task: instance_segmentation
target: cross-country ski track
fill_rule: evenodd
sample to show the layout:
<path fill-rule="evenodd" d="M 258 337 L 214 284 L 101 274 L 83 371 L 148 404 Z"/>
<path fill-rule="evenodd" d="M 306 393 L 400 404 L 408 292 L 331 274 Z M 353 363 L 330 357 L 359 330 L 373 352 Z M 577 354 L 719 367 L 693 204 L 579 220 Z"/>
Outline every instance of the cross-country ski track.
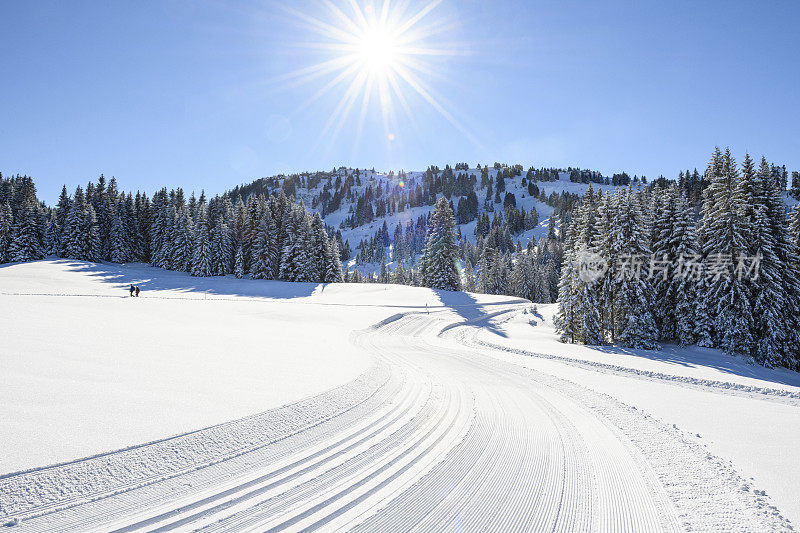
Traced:
<path fill-rule="evenodd" d="M 459 331 L 464 318 L 445 308 L 404 311 L 350 336 L 355 349 L 367 350 L 374 364 L 356 380 L 320 395 L 257 415 L 145 444 L 62 464 L 0 477 L 0 501 L 8 523 L 17 531 L 287 531 L 315 530 L 402 531 L 596 531 L 777 530 L 791 528 L 765 498 L 741 489 L 743 481 L 729 464 L 715 457 L 673 428 L 604 394 L 554 376 L 518 366 L 492 356 L 493 347 L 475 343 Z M 530 305 L 509 300 L 501 311 L 516 314 Z"/>

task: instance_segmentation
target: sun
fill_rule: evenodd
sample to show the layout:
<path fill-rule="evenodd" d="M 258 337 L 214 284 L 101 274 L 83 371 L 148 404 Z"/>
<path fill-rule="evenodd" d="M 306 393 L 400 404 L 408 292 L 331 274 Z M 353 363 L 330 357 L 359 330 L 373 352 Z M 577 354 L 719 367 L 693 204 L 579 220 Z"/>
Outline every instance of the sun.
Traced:
<path fill-rule="evenodd" d="M 364 68 L 374 74 L 379 74 L 396 69 L 398 58 L 402 51 L 398 45 L 392 30 L 384 27 L 367 28 L 359 38 L 355 45 L 356 53 Z"/>
<path fill-rule="evenodd" d="M 319 138 L 334 137 L 357 109 L 357 132 L 353 142 L 357 143 L 369 111 L 379 108 L 388 147 L 404 137 L 398 126 L 398 110 L 402 111 L 410 124 L 416 124 L 414 105 L 424 102 L 477 144 L 475 138 L 455 117 L 444 100 L 429 83 L 441 75 L 438 63 L 442 59 L 467 53 L 463 43 L 453 43 L 449 38 L 457 23 L 435 15 L 435 10 L 444 0 L 435 0 L 424 2 L 383 0 L 380 4 L 368 1 L 362 5 L 355 0 L 341 2 L 345 7 L 328 0 L 319 0 L 322 8 L 312 14 L 285 7 L 314 40 L 303 44 L 316 53 L 318 60 L 284 76 L 288 85 L 318 83 L 318 88 L 303 106 L 305 107 L 334 91 L 341 94 Z"/>

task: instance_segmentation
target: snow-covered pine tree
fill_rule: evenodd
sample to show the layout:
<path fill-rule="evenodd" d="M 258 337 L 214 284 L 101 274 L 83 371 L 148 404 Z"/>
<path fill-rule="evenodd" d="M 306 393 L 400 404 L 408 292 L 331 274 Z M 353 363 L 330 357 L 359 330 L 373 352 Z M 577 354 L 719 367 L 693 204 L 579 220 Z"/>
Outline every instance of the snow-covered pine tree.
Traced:
<path fill-rule="evenodd" d="M 130 247 L 130 237 L 127 233 L 128 229 L 123 221 L 123 213 L 119 207 L 112 210 L 111 217 L 111 227 L 109 235 L 110 243 L 110 261 L 117 263 L 124 263 L 129 261 L 131 256 Z"/>
<path fill-rule="evenodd" d="M 236 246 L 235 250 L 238 252 L 238 247 L 242 246 L 242 271 L 243 275 L 249 272 L 249 263 L 250 251 L 254 230 L 254 225 L 250 223 L 249 212 L 241 196 L 237 196 L 233 210 L 232 236 Z M 236 272 L 236 267 L 234 262 L 234 275 Z"/>
<path fill-rule="evenodd" d="M 102 243 L 99 234 L 95 211 L 92 205 L 87 202 L 86 211 L 86 216 L 84 219 L 83 234 L 86 240 L 85 249 L 88 251 L 85 260 L 96 262 L 101 260 L 102 256 Z"/>
<path fill-rule="evenodd" d="M 193 244 L 195 240 L 193 225 L 187 208 L 181 208 L 177 215 L 177 220 L 173 226 L 171 240 L 172 244 L 171 257 L 170 259 L 171 269 L 184 272 L 189 272 L 192 264 L 193 250 Z"/>
<path fill-rule="evenodd" d="M 71 201 L 65 185 L 63 185 L 58 202 L 54 210 L 59 233 L 58 236 L 59 248 L 54 253 L 61 257 L 65 257 L 66 253 L 65 246 L 65 240 L 62 235 L 66 226 L 67 217 L 69 213 Z"/>
<path fill-rule="evenodd" d="M 468 257 L 464 264 L 463 276 L 462 283 L 462 290 L 466 292 L 475 292 L 476 290 L 474 267 L 472 263 Z M 402 268 L 402 263 L 400 263 L 398 267 Z"/>
<path fill-rule="evenodd" d="M 44 256 L 43 243 L 44 238 L 39 209 L 35 199 L 28 198 L 24 200 L 17 212 L 12 231 L 13 236 L 9 251 L 11 261 L 30 261 L 40 259 Z"/>
<path fill-rule="evenodd" d="M 672 186 L 665 190 L 657 190 L 652 196 L 653 225 L 652 230 L 652 258 L 661 268 L 657 271 L 651 272 L 654 295 L 659 304 L 653 308 L 661 340 L 671 340 L 676 337 L 677 321 L 675 314 L 676 307 L 674 287 L 677 281 L 673 273 L 669 271 L 669 267 L 677 264 L 677 256 L 672 245 L 672 237 L 677 215 L 677 186 Z"/>
<path fill-rule="evenodd" d="M 45 235 L 45 255 L 58 255 L 60 248 L 61 229 L 58 224 L 58 220 L 56 210 L 52 209 L 50 214 Z"/>
<path fill-rule="evenodd" d="M 580 262 L 584 254 L 588 252 L 588 239 L 592 236 L 589 213 L 592 196 L 587 194 L 573 212 L 573 223 L 566 232 L 565 239 L 565 252 L 559 284 L 558 299 L 558 309 L 554 317 L 554 325 L 562 341 L 571 343 L 582 342 L 585 337 L 583 331 L 585 310 L 580 299 L 582 286 L 586 284 L 579 276 Z"/>
<path fill-rule="evenodd" d="M 326 283 L 337 283 L 343 281 L 342 274 L 342 268 L 338 243 L 336 238 L 332 237 L 326 241 L 324 269 L 324 275 L 322 281 Z"/>
<path fill-rule="evenodd" d="M 301 214 L 299 227 L 300 233 L 298 243 L 298 248 L 299 254 L 298 259 L 298 263 L 300 267 L 298 277 L 296 281 L 307 282 L 318 281 L 314 276 L 316 275 L 313 258 L 314 256 L 314 233 L 311 225 L 312 218 L 303 205 L 299 205 L 298 210 Z"/>
<path fill-rule="evenodd" d="M 198 215 L 195 230 L 195 241 L 193 251 L 191 273 L 192 276 L 204 277 L 213 276 L 211 250 L 211 242 L 210 233 L 208 227 L 208 218 L 206 204 L 199 204 L 197 210 Z"/>
<path fill-rule="evenodd" d="M 272 261 L 269 255 L 270 239 L 270 234 L 268 218 L 269 214 L 266 211 L 261 217 L 256 227 L 255 236 L 251 250 L 251 274 L 254 279 L 273 279 L 273 266 Z"/>
<path fill-rule="evenodd" d="M 578 271 L 575 265 L 577 254 L 573 252 L 573 248 L 571 245 L 566 248 L 560 277 L 557 304 L 558 311 L 554 316 L 554 326 L 562 342 L 576 343 L 580 334 L 580 318 L 576 312 L 577 306 L 577 299 Z M 569 240 L 569 234 L 566 239 Z"/>
<path fill-rule="evenodd" d="M 218 216 L 217 221 L 211 233 L 211 261 L 212 275 L 219 276 L 223 276 L 230 273 L 233 253 L 231 246 L 229 230 L 228 226 L 225 222 L 223 216 Z"/>
<path fill-rule="evenodd" d="M 602 287 L 598 280 L 593 280 L 585 277 L 582 279 L 579 271 L 577 280 L 573 279 L 576 284 L 573 288 L 576 298 L 574 303 L 579 322 L 579 329 L 578 342 L 593 345 L 604 344 L 604 334 L 602 328 L 600 291 Z M 600 198 L 595 197 L 591 183 L 589 188 L 584 196 L 582 205 L 573 221 L 570 231 L 575 233 L 573 244 L 576 263 L 571 268 L 583 268 L 581 254 L 597 254 L 600 241 L 600 237 L 597 226 Z"/>
<path fill-rule="evenodd" d="M 443 197 L 438 200 L 429 221 L 426 238 L 426 242 L 421 265 L 423 282 L 424 285 L 432 288 L 457 291 L 460 286 L 459 277 L 456 265 L 457 257 L 457 249 L 454 232 L 455 228 L 455 221 L 453 213 L 446 199 Z"/>
<path fill-rule="evenodd" d="M 704 268 L 700 276 L 695 283 L 695 289 L 697 297 L 693 312 L 694 322 L 692 326 L 692 334 L 696 345 L 709 348 L 714 346 L 713 337 L 713 329 L 714 321 L 713 314 L 708 297 L 703 295 L 708 295 L 709 292 L 706 274 Z"/>
<path fill-rule="evenodd" d="M 620 315 L 617 294 L 619 282 L 616 267 L 622 245 L 621 222 L 622 218 L 619 206 L 620 194 L 604 194 L 598 203 L 597 226 L 598 239 L 596 251 L 601 258 L 606 261 L 606 270 L 598 280 L 598 299 L 600 303 L 600 317 L 602 328 L 611 342 L 615 342 L 620 330 Z"/>
<path fill-rule="evenodd" d="M 308 234 L 310 230 L 310 225 L 307 220 L 307 216 L 304 209 L 298 206 L 293 206 L 286 209 L 284 213 L 284 220 L 282 225 L 286 241 L 281 256 L 279 279 L 287 281 L 307 281 L 307 272 L 306 267 L 308 260 L 309 243 Z"/>
<path fill-rule="evenodd" d="M 235 257 L 234 272 L 234 276 L 239 279 L 243 278 L 245 274 L 244 265 L 244 252 L 243 247 L 240 242 L 236 249 Z"/>
<path fill-rule="evenodd" d="M 740 187 L 741 178 L 735 161 L 728 148 L 723 155 L 717 148 L 712 158 L 707 174 L 710 183 L 704 193 L 703 220 L 702 224 L 703 250 L 709 280 L 707 299 L 713 304 L 712 311 L 714 315 L 714 339 L 716 345 L 731 354 L 750 354 L 754 340 L 753 336 L 754 324 L 751 306 L 752 290 L 744 279 L 734 275 L 732 264 L 741 256 L 746 256 L 751 242 L 754 221 L 747 213 L 744 205 L 747 187 Z"/>
<path fill-rule="evenodd" d="M 155 266 L 168 267 L 168 256 L 165 258 L 165 251 L 162 246 L 167 238 L 166 234 L 168 226 L 166 210 L 168 206 L 166 189 L 161 189 L 153 195 L 152 202 L 150 206 L 151 220 L 148 224 L 149 230 L 149 239 L 150 261 L 151 265 Z"/>
<path fill-rule="evenodd" d="M 0 263 L 5 263 L 9 261 L 9 250 L 12 237 L 13 215 L 7 199 L 3 204 L 0 204 Z"/>
<path fill-rule="evenodd" d="M 478 263 L 478 272 L 476 288 L 477 291 L 484 294 L 491 294 L 491 273 L 494 267 L 494 263 L 496 259 L 496 249 L 486 246 L 485 246 L 481 252 Z"/>
<path fill-rule="evenodd" d="M 688 272 L 686 268 L 690 263 L 697 260 L 697 241 L 694 229 L 694 218 L 693 209 L 678 188 L 674 189 L 675 217 L 672 228 L 670 244 L 672 254 L 677 262 L 672 265 L 682 264 L 684 270 L 678 274 L 673 271 L 670 276 L 672 301 L 674 306 L 675 328 L 675 338 L 680 346 L 685 346 L 695 342 L 695 325 L 697 321 L 695 311 L 696 305 L 697 281 L 696 277 L 692 272 Z"/>
<path fill-rule="evenodd" d="M 381 265 L 380 269 L 379 278 L 380 283 L 386 284 L 390 282 L 390 273 L 387 269 L 385 261 L 381 261 Z"/>
<path fill-rule="evenodd" d="M 617 273 L 620 278 L 617 295 L 619 301 L 621 317 L 621 325 L 618 341 L 624 346 L 640 349 L 658 349 L 658 330 L 651 306 L 655 300 L 652 285 L 649 278 L 649 260 L 651 253 L 649 246 L 650 224 L 649 215 L 642 206 L 642 197 L 630 187 L 621 193 L 622 197 L 619 204 L 622 216 L 621 221 L 622 247 L 620 257 L 631 262 L 631 267 Z"/>
<path fill-rule="evenodd" d="M 281 220 L 275 216 L 275 212 L 267 205 L 264 212 L 265 213 L 267 222 L 268 236 L 266 252 L 270 269 L 270 279 L 276 279 L 279 272 L 282 248 L 279 242 L 280 232 L 279 225 Z"/>
<path fill-rule="evenodd" d="M 326 266 L 326 261 L 328 257 L 328 252 L 329 246 L 327 233 L 323 221 L 317 212 L 311 218 L 311 246 L 308 265 L 307 266 L 309 281 L 322 281 L 325 276 Z"/>
<path fill-rule="evenodd" d="M 85 199 L 82 188 L 78 186 L 69 205 L 64 227 L 62 231 L 62 240 L 63 256 L 72 259 L 83 259 L 85 254 L 82 243 L 82 226 L 86 208 Z"/>
<path fill-rule="evenodd" d="M 759 273 L 752 282 L 755 286 L 755 302 L 753 312 L 758 340 L 756 344 L 754 356 L 757 361 L 770 366 L 781 365 L 791 368 L 800 368 L 800 269 L 797 264 L 798 250 L 793 242 L 790 231 L 790 221 L 786 211 L 780 183 L 763 156 L 756 177 L 757 189 L 760 193 L 763 206 L 756 233 L 761 233 L 751 254 L 760 257 Z"/>
<path fill-rule="evenodd" d="M 406 273 L 402 261 L 397 262 L 394 272 L 392 274 L 391 282 L 395 284 L 403 285 L 407 283 L 406 278 Z"/>
<path fill-rule="evenodd" d="M 69 212 L 66 219 L 66 225 L 62 232 L 63 244 L 66 257 L 80 260 L 97 261 L 100 250 L 100 244 L 97 232 L 96 221 L 94 210 L 87 202 L 82 188 L 78 186 L 70 203 Z"/>
<path fill-rule="evenodd" d="M 774 366 L 781 362 L 783 347 L 785 345 L 784 314 L 788 304 L 782 281 L 782 272 L 784 268 L 777 254 L 776 229 L 772 227 L 767 205 L 767 196 L 774 183 L 771 169 L 763 158 L 762 165 L 757 174 L 749 154 L 746 154 L 742 164 L 742 173 L 738 188 L 742 201 L 740 208 L 740 217 L 751 222 L 751 229 L 747 254 L 749 258 L 759 257 L 759 274 L 738 272 L 734 275 L 744 275 L 743 282 L 747 284 L 752 296 L 751 302 L 754 325 L 753 333 L 755 340 L 752 354 L 756 361 L 767 366 Z M 783 206 L 780 200 L 780 214 L 783 215 Z"/>

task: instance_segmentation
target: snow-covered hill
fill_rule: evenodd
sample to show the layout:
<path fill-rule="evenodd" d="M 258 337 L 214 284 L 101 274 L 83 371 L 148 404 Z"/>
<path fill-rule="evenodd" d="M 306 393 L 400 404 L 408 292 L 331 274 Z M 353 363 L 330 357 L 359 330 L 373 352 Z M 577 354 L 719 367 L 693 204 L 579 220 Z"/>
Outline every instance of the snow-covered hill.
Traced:
<path fill-rule="evenodd" d="M 368 189 L 412 193 L 413 187 L 422 184 L 426 176 L 426 171 L 412 171 L 401 174 L 365 169 L 351 169 L 341 168 L 326 174 L 317 183 L 310 187 L 301 185 L 313 181 L 306 178 L 302 181 L 293 178 L 291 189 L 296 199 L 302 201 L 308 209 L 322 214 L 326 224 L 341 231 L 343 241 L 349 242 L 352 254 L 347 268 L 357 268 L 363 272 L 374 272 L 380 267 L 376 264 L 357 264 L 355 260 L 358 244 L 363 240 L 368 240 L 386 224 L 390 235 L 398 224 L 405 225 L 429 214 L 433 209 L 433 199 L 425 205 L 415 206 L 381 216 L 377 215 L 368 222 L 353 227 L 345 222 L 354 212 L 358 198 L 363 197 Z M 555 208 L 542 198 L 554 195 L 571 194 L 581 196 L 591 187 L 595 190 L 614 191 L 618 186 L 601 183 L 587 183 L 571 181 L 570 172 L 563 170 L 552 172 L 559 177 L 554 181 L 535 181 L 538 195 L 532 196 L 527 187 L 527 172 L 523 171 L 518 175 L 513 173 L 504 180 L 505 190 L 501 195 L 499 202 L 491 201 L 491 211 L 486 210 L 485 199 L 489 185 L 481 183 L 482 168 L 454 170 L 454 175 L 472 176 L 476 182 L 474 189 L 478 198 L 478 214 L 488 213 L 490 217 L 504 212 L 503 200 L 508 192 L 514 196 L 517 209 L 529 212 L 535 210 L 538 216 L 538 223 L 534 228 L 513 235 L 514 242 L 519 241 L 524 249 L 532 240 L 534 244 L 548 233 L 550 218 Z M 349 187 L 350 194 L 343 199 L 338 208 L 327 213 L 321 200 L 326 191 L 336 191 L 335 183 L 341 183 L 348 175 L 352 176 L 358 171 L 358 183 Z M 475 220 L 468 223 L 457 224 L 458 229 L 468 242 L 476 245 Z M 285 177 L 263 179 L 264 188 L 273 192 L 284 186 Z M 509 172 L 509 168 L 505 166 L 500 168 L 486 167 L 487 180 L 493 187 L 497 180 L 498 173 Z M 457 208 L 460 197 L 454 193 L 448 197 Z M 435 198 L 443 196 L 443 192 L 437 192 Z M 557 216 L 554 221 L 558 229 L 559 220 Z M 310 177 L 320 173 L 309 173 Z"/>

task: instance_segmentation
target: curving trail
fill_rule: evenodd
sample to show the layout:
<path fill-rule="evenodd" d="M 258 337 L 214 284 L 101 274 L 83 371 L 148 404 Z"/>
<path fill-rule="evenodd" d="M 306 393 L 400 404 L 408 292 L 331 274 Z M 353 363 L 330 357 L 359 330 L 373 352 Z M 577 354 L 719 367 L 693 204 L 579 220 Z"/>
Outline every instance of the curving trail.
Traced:
<path fill-rule="evenodd" d="M 676 514 L 653 472 L 633 447 L 601 420 L 553 388 L 538 384 L 500 363 L 457 346 L 428 342 L 446 323 L 421 315 L 408 315 L 381 329 L 380 335 L 371 335 L 364 338 L 375 350 L 419 361 L 455 385 L 467 386 L 475 396 L 475 422 L 461 444 L 424 480 L 359 527 L 363 530 L 438 530 L 442 528 L 462 528 L 466 531 L 493 530 L 573 531 L 578 530 L 670 531 L 680 529 Z"/>
<path fill-rule="evenodd" d="M 485 355 L 488 347 L 467 346 L 440 334 L 458 319 L 448 312 L 399 314 L 351 337 L 355 345 L 375 355 L 377 365 L 359 380 L 316 398 L 253 417 L 138 447 L 0 479 L 0 510 L 22 519 L 13 531 L 289 531 L 312 530 L 403 531 L 673 531 L 687 529 L 745 529 L 776 526 L 723 485 L 705 485 L 703 468 L 711 468 L 708 458 L 680 443 L 680 437 L 618 402 L 558 378 L 523 369 Z M 698 482 L 687 479 L 682 490 L 703 503 L 708 492 L 723 504 L 700 516 L 665 486 L 669 468 L 698 477 Z M 141 464 L 161 464 L 190 444 L 194 453 L 170 462 L 173 467 L 138 469 Z M 625 432 L 634 430 L 651 438 L 638 441 Z M 656 445 L 661 455 L 654 458 L 647 450 Z M 126 472 L 110 477 L 107 471 Z"/>

